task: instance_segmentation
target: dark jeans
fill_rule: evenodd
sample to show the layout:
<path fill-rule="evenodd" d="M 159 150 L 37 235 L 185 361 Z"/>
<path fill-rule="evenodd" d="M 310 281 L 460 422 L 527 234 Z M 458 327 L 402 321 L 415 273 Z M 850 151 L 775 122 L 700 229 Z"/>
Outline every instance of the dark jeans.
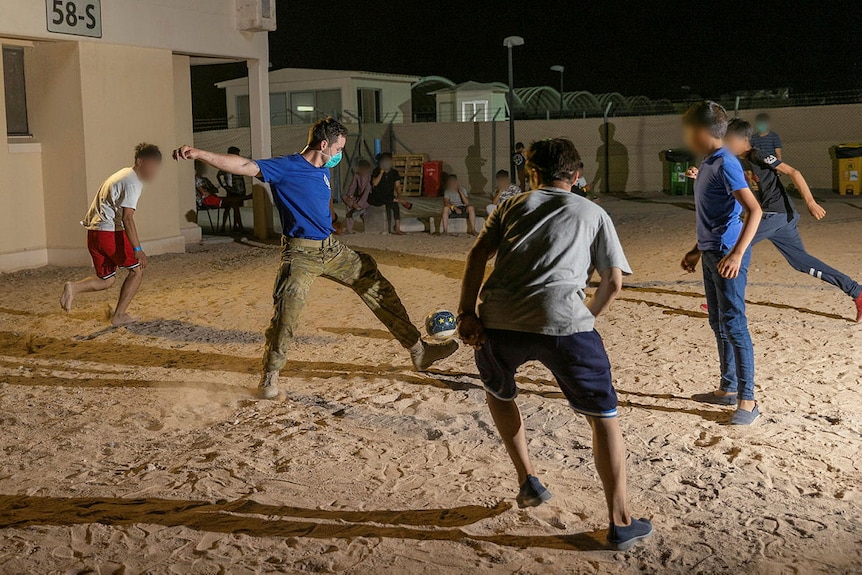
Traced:
<path fill-rule="evenodd" d="M 787 222 L 787 213 L 766 213 L 763 217 L 752 245 L 764 240 L 770 240 L 776 248 L 793 268 L 837 287 L 851 297 L 855 299 L 862 295 L 862 286 L 851 278 L 807 253 L 805 249 L 798 230 L 799 215 L 794 213 L 791 221 Z"/>
<path fill-rule="evenodd" d="M 720 361 L 721 379 L 720 388 L 724 391 L 738 394 L 738 400 L 754 400 L 754 354 L 752 342 L 748 328 L 745 307 L 745 291 L 751 254 L 750 248 L 745 254 L 738 276 L 733 279 L 722 278 L 717 269 L 718 263 L 727 253 L 719 251 L 702 251 L 702 262 L 704 285 L 709 315 L 709 324 L 715 333 Z"/>

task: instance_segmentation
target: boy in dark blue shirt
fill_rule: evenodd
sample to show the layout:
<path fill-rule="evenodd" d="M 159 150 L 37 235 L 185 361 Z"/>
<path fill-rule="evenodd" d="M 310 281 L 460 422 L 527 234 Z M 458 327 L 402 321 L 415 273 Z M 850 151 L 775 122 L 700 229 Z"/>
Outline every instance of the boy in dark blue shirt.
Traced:
<path fill-rule="evenodd" d="M 702 257 L 704 285 L 709 312 L 709 323 L 716 336 L 721 368 L 720 390 L 693 396 L 694 400 L 727 405 L 737 404 L 737 410 L 729 422 L 734 425 L 750 425 L 761 415 L 754 397 L 754 354 L 745 311 L 745 290 L 750 259 L 750 246 L 761 220 L 762 210 L 747 182 L 740 162 L 723 144 L 729 121 L 726 110 L 714 101 L 703 101 L 692 106 L 683 116 L 686 141 L 692 151 L 705 158 L 699 169 L 694 187 L 697 222 L 697 246 L 684 257 L 682 264 L 684 270 L 694 272 L 697 261 Z"/>
<path fill-rule="evenodd" d="M 174 151 L 174 158 L 200 160 L 230 174 L 260 178 L 270 184 L 283 227 L 283 255 L 274 290 L 274 315 L 267 331 L 263 373 L 258 391 L 262 398 L 271 399 L 278 395 L 278 376 L 286 361 L 286 350 L 295 333 L 306 298 L 315 279 L 321 276 L 351 288 L 410 353 L 415 368 L 423 372 L 433 363 L 454 353 L 459 348 L 455 341 L 434 345 L 424 343 L 390 282 L 381 274 L 374 259 L 367 255 L 353 251 L 335 239 L 332 219 L 330 170 L 340 162 L 346 142 L 347 129 L 335 119 L 325 118 L 311 126 L 307 147 L 300 153 L 266 160 L 252 161 L 236 155 L 217 154 L 185 146 Z"/>

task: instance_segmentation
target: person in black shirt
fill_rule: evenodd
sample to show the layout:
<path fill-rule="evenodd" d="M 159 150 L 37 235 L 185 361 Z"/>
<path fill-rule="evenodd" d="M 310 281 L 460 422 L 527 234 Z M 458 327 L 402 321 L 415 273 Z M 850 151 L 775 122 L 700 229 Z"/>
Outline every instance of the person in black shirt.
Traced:
<path fill-rule="evenodd" d="M 818 220 L 825 218 L 826 212 L 815 200 L 806 181 L 800 172 L 782 161 L 776 155 L 764 153 L 751 146 L 750 139 L 754 131 L 749 123 L 738 118 L 730 122 L 724 144 L 740 159 L 751 190 L 758 199 L 763 211 L 762 220 L 751 245 L 768 239 L 794 269 L 838 287 L 854 300 L 856 311 L 856 322 L 862 322 L 862 285 L 846 275 L 811 255 L 805 249 L 798 228 L 799 215 L 796 211 L 780 178 L 781 174 L 789 176 L 797 188 L 811 215 Z"/>
<path fill-rule="evenodd" d="M 391 153 L 381 153 L 378 157 L 378 166 L 372 174 L 372 190 L 369 201 L 370 206 L 386 206 L 387 226 L 393 226 L 388 230 L 397 235 L 405 235 L 400 226 L 400 199 L 402 184 L 402 178 L 398 171 L 392 167 L 393 161 Z"/>
<path fill-rule="evenodd" d="M 224 231 L 232 208 L 234 219 L 234 229 L 241 232 L 243 227 L 240 209 L 247 196 L 245 181 L 243 176 L 233 175 L 223 170 L 219 170 L 216 177 L 219 184 L 225 191 L 228 198 L 236 198 L 232 202 L 233 207 L 230 209 L 226 208 L 224 212 L 222 226 L 222 231 Z M 240 155 L 240 148 L 233 146 L 228 148 L 227 153 L 233 155 Z"/>
<path fill-rule="evenodd" d="M 512 161 L 515 166 L 518 184 L 522 191 L 527 191 L 526 164 L 525 147 L 522 142 L 517 142 L 512 157 Z"/>

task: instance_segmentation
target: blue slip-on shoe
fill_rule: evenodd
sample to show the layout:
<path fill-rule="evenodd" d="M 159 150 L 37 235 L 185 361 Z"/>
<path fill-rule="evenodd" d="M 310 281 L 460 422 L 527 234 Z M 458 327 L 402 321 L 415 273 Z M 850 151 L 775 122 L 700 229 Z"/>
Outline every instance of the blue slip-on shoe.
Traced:
<path fill-rule="evenodd" d="M 736 411 L 729 422 L 730 425 L 737 425 L 741 426 L 753 424 L 761 415 L 757 406 L 755 406 L 752 411 L 745 410 L 740 408 L 736 410 Z"/>
<path fill-rule="evenodd" d="M 618 526 L 612 523 L 608 529 L 607 540 L 608 545 L 613 549 L 620 551 L 624 551 L 630 549 L 635 543 L 648 537 L 653 533 L 653 526 L 649 520 L 644 518 L 637 520 L 632 518 L 630 526 Z"/>
<path fill-rule="evenodd" d="M 547 490 L 538 478 L 534 476 L 528 475 L 527 479 L 521 487 L 519 493 L 516 498 L 516 502 L 520 508 L 533 507 L 538 506 L 552 498 L 551 492 Z"/>
<path fill-rule="evenodd" d="M 691 399 L 696 402 L 718 405 L 735 405 L 737 402 L 737 393 L 721 396 L 715 395 L 715 392 L 710 392 L 708 393 L 701 393 L 692 395 Z"/>

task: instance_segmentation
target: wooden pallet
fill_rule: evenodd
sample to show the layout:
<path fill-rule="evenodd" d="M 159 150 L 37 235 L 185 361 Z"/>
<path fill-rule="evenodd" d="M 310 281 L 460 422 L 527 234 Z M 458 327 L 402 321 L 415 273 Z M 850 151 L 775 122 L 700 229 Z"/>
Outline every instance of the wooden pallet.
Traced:
<path fill-rule="evenodd" d="M 419 196 L 422 194 L 423 172 L 423 165 L 427 160 L 427 156 L 423 154 L 412 154 L 408 155 L 393 155 L 393 166 L 403 178 L 402 187 L 402 194 L 405 196 Z"/>

